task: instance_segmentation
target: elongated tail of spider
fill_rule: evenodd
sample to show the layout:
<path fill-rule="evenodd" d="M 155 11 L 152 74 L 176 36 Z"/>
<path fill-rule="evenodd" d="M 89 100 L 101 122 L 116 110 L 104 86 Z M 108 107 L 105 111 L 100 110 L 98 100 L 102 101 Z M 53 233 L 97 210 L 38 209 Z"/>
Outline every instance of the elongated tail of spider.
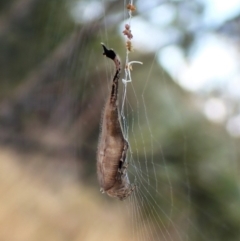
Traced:
<path fill-rule="evenodd" d="M 119 58 L 112 49 L 108 50 L 105 46 L 106 45 L 102 44 L 103 50 L 104 50 L 103 55 L 107 55 L 105 56 L 113 60 L 115 64 L 116 68 L 116 70 L 115 74 L 113 78 L 111 94 L 111 102 L 113 103 L 117 101 L 118 93 L 118 82 L 120 77 L 121 69 L 121 63 Z"/>

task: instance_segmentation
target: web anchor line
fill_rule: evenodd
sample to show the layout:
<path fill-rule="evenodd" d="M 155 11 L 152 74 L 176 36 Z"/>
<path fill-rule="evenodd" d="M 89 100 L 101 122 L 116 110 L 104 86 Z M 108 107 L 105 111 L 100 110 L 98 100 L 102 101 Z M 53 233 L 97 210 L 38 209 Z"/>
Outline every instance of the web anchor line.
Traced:
<path fill-rule="evenodd" d="M 133 37 L 132 31 L 131 30 L 131 26 L 132 12 L 136 10 L 136 8 L 133 4 L 133 0 L 130 0 L 128 5 L 125 7 L 127 8 L 129 17 L 128 18 L 128 23 L 125 24 L 125 28 L 123 32 L 127 39 L 126 42 L 126 49 L 125 72 L 125 76 L 123 80 L 122 78 L 122 82 L 124 85 L 123 94 L 121 110 L 121 117 L 123 121 L 123 130 L 125 139 L 128 140 L 128 132 L 126 122 L 126 118 L 124 112 L 124 107 L 126 99 L 127 85 L 128 83 L 132 82 L 131 74 L 132 68 L 132 64 L 136 64 L 135 63 L 139 64 L 143 64 L 142 62 L 138 61 L 130 61 L 129 63 L 129 53 L 133 51 L 132 43 L 131 40 Z"/>

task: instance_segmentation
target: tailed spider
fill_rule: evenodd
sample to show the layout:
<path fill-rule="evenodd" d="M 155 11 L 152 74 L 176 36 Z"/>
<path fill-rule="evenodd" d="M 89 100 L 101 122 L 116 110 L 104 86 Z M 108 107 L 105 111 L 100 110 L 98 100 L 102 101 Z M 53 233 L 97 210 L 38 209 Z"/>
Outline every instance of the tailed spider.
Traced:
<path fill-rule="evenodd" d="M 103 43 L 102 46 L 104 51 L 103 55 L 113 60 L 114 64 L 115 62 L 116 71 L 113 78 L 112 83 L 111 91 L 109 95 L 103 112 L 103 116 L 101 130 L 98 147 L 97 156 L 97 173 L 99 182 L 101 187 L 100 191 L 107 194 L 112 197 L 116 197 L 122 200 L 128 197 L 132 193 L 135 188 L 135 185 L 131 185 L 127 174 L 127 170 L 128 164 L 126 161 L 126 157 L 128 149 L 128 142 L 124 137 L 120 121 L 118 105 L 118 83 L 120 76 L 121 69 L 121 65 L 120 60 L 116 53 L 112 50 L 107 49 Z"/>

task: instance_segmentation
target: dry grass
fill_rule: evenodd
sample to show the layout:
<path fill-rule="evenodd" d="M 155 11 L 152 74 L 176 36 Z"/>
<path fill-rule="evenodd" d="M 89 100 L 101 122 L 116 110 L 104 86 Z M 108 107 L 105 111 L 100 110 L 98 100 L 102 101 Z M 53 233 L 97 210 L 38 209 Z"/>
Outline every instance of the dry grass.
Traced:
<path fill-rule="evenodd" d="M 9 149 L 1 147 L 0 152 L 0 235 L 0 240 L 27 241 L 38 241 L 48 240 L 55 241 L 69 240 L 73 241 L 77 240 L 92 241 L 102 240 L 106 241 L 111 240 L 117 241 L 124 240 L 135 240 L 131 236 L 131 227 L 129 221 L 131 221 L 126 214 L 127 208 L 121 208 L 127 205 L 118 201 L 109 203 L 97 192 L 88 187 L 84 187 L 73 181 L 69 180 L 60 186 L 53 188 L 53 186 L 46 184 L 46 180 L 40 175 L 35 175 L 22 165 L 19 165 L 19 159 L 23 157 Z"/>

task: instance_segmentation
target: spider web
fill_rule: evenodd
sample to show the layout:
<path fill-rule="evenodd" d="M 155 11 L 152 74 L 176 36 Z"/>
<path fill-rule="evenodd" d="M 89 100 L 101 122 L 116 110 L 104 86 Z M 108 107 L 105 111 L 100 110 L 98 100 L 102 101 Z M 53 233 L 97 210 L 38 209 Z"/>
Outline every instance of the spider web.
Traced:
<path fill-rule="evenodd" d="M 138 240 L 143 241 L 147 240 L 176 241 L 224 240 L 238 241 L 240 237 L 239 190 L 239 140 L 228 134 L 229 127 L 233 135 L 239 124 L 239 115 L 238 74 L 230 91 L 235 92 L 236 99 L 228 95 L 229 86 L 223 84 L 212 92 L 210 83 L 208 91 L 190 92 L 182 88 L 179 74 L 168 71 L 168 66 L 161 63 L 162 49 L 168 45 L 179 43 L 178 47 L 167 49 L 164 56 L 170 64 L 174 63 L 183 69 L 189 65 L 176 60 L 181 53 L 190 63 L 192 48 L 188 47 L 195 38 L 199 39 L 200 31 L 191 36 L 192 24 L 201 22 L 198 14 L 202 13 L 200 1 L 129 1 L 138 7 L 142 5 L 143 10 L 137 10 L 131 21 L 133 52 L 126 58 L 125 40 L 122 33 L 125 24 L 129 22 L 126 6 L 129 2 L 121 1 L 76 1 L 16 0 L 5 2 L 11 11 L 1 19 L 0 37 L 3 42 L 3 58 L 11 59 L 2 69 L 3 90 L 1 95 L 0 125 L 1 151 L 0 155 L 1 175 L 0 189 L 3 194 L 0 200 L 0 240 L 7 240 L 98 240 Z M 113 62 L 102 56 L 101 41 L 118 53 L 124 66 L 128 61 L 141 61 L 144 65 L 134 65 L 131 74 L 132 81 L 125 84 L 119 81 L 119 109 L 124 132 L 129 144 L 127 159 L 129 163 L 128 171 L 130 182 L 138 185 L 132 195 L 122 202 L 100 194 L 96 176 L 96 152 L 102 111 L 111 87 L 111 81 L 115 70 Z M 223 109 L 223 99 L 230 119 L 215 123 L 206 119 L 205 101 L 207 103 L 207 113 L 211 116 Z M 13 28 L 14 35 L 4 36 L 13 23 L 24 24 L 18 28 Z M 216 68 L 214 60 L 209 69 L 203 69 L 204 74 Z M 238 34 L 233 41 L 227 42 L 228 47 L 236 45 Z M 140 33 L 139 23 L 146 28 Z M 129 79 L 125 75 L 124 70 L 120 79 Z M 147 39 L 147 44 L 140 42 L 140 38 Z M 156 20 L 163 21 L 160 29 Z M 12 70 L 4 74 L 9 65 Z M 150 21 L 151 25 L 146 27 L 144 23 Z M 20 39 L 20 47 L 14 44 Z M 185 50 L 184 54 L 179 50 L 180 46 Z M 15 79 L 10 77 L 12 73 L 16 73 Z M 154 29 L 161 35 L 152 34 Z M 166 35 L 170 37 L 170 41 L 165 41 Z M 176 32 L 181 34 L 181 38 L 176 37 Z M 221 31 L 229 32 L 224 27 Z M 179 29 L 174 31 L 173 25 Z M 30 44 L 35 36 L 34 44 Z M 204 31 L 204 24 L 200 30 Z"/>
<path fill-rule="evenodd" d="M 158 135 L 153 131 L 152 122 L 159 122 L 158 129 L 161 134 L 161 117 L 157 117 L 159 105 L 152 100 L 147 100 L 151 91 L 158 95 L 154 89 L 162 88 L 167 95 L 171 92 L 165 81 L 165 73 L 159 67 L 155 56 L 151 57 L 148 63 L 144 63 L 145 67 L 148 71 L 140 77 L 136 73 L 141 66 L 135 66 L 132 76 L 132 81 L 126 84 L 119 83 L 122 87 L 120 104 L 121 108 L 121 115 L 125 136 L 129 143 L 128 161 L 130 165 L 128 171 L 131 181 L 137 185 L 136 191 L 123 204 L 128 211 L 132 224 L 132 238 L 138 240 L 188 240 L 188 235 L 186 232 L 190 223 L 189 218 L 189 209 L 191 204 L 190 195 L 190 189 L 188 177 L 187 162 L 186 157 L 184 157 L 183 166 L 185 175 L 181 181 L 183 185 L 186 185 L 186 200 L 181 200 L 184 204 L 178 205 L 176 202 L 176 197 L 173 190 L 176 181 L 172 175 L 171 170 L 171 166 L 167 165 L 160 141 Z M 157 71 L 162 79 L 161 83 L 152 79 L 153 71 Z M 175 107 L 172 118 L 179 118 L 179 126 L 181 126 L 181 119 L 180 114 Z M 182 148 L 186 149 L 186 142 L 184 130 L 182 130 Z M 126 63 L 130 62 L 131 54 L 127 50 Z M 185 221 L 184 230 L 181 221 L 175 221 L 175 219 L 181 219 Z M 168 105 L 173 106 L 171 98 L 167 98 Z M 131 24 L 131 15 L 124 23 Z M 156 111 L 148 113 L 150 108 L 155 108 Z M 106 63 L 108 69 L 111 63 Z M 126 9 L 126 0 L 123 8 Z M 134 36 L 134 27 L 131 28 Z M 129 77 L 127 73 L 125 80 Z M 154 107 L 148 107 L 154 104 Z M 107 34 L 107 42 L 109 42 Z M 184 206 L 184 210 L 180 207 Z"/>
<path fill-rule="evenodd" d="M 178 240 L 186 240 L 187 235 L 178 223 L 174 221 L 176 216 L 184 216 L 183 219 L 188 220 L 188 206 L 191 205 L 190 194 L 190 189 L 186 164 L 186 158 L 184 161 L 185 175 L 181 181 L 183 185 L 187 186 L 186 190 L 187 192 L 184 208 L 184 214 L 180 214 L 183 210 L 175 203 L 177 198 L 173 193 L 174 178 L 171 174 L 171 166 L 167 165 L 161 143 L 158 137 L 152 129 L 151 120 L 156 119 L 156 112 L 153 116 L 148 113 L 149 105 L 145 93 L 151 89 L 149 85 L 155 85 L 151 79 L 152 68 L 157 64 L 154 56 L 150 66 L 148 75 L 142 77 L 146 81 L 141 87 L 140 91 L 135 89 L 134 82 L 128 88 L 128 96 L 132 94 L 133 98 L 126 98 L 126 105 L 125 109 L 126 117 L 124 124 L 130 145 L 128 159 L 130 166 L 128 170 L 132 181 L 136 183 L 137 188 L 128 202 L 132 202 L 132 208 L 135 208 L 131 212 L 136 212 L 132 217 L 136 226 L 135 231 L 137 234 L 141 229 L 139 240 L 174 240 L 176 236 Z M 186 141 L 182 132 L 183 138 L 182 149 L 186 148 Z M 158 128 L 161 129 L 161 122 L 160 120 Z M 135 102 L 134 108 L 130 101 Z M 173 119 L 179 114 L 174 114 Z M 158 156 L 154 153 L 158 150 Z M 133 81 L 136 81 L 134 77 Z M 186 221 L 186 226 L 188 226 Z"/>
<path fill-rule="evenodd" d="M 198 176 L 197 172 L 198 164 L 194 161 L 195 155 L 191 156 L 192 141 L 196 140 L 191 134 L 186 123 L 186 116 L 197 114 L 193 109 L 184 108 L 183 104 L 187 104 L 186 99 L 190 102 L 193 97 L 188 93 L 184 93 L 179 86 L 172 82 L 168 75 L 159 65 L 157 53 L 153 56 L 149 57 L 147 61 L 140 59 L 133 59 L 132 54 L 127 55 L 127 62 L 131 60 L 144 61 L 144 67 L 135 65 L 132 74 L 132 81 L 123 87 L 120 105 L 124 107 L 122 111 L 122 119 L 125 135 L 130 144 L 128 156 L 128 161 L 130 165 L 128 171 L 131 181 L 137 184 L 136 190 L 128 200 L 123 202 L 131 218 L 132 228 L 132 238 L 138 240 L 209 240 L 209 236 L 215 235 L 204 226 L 202 230 L 200 223 L 204 222 L 201 218 L 208 219 L 214 229 L 219 229 L 226 220 L 217 220 L 215 216 L 215 211 L 204 209 L 204 205 L 201 206 L 196 199 L 206 198 L 206 202 L 211 202 L 211 194 L 209 193 L 201 195 L 201 184 L 196 182 L 207 176 L 200 175 L 199 179 L 193 175 Z M 167 131 L 174 133 L 172 138 L 168 136 Z M 160 108 L 167 108 L 168 114 L 167 114 Z M 131 25 L 132 32 L 134 37 L 134 25 Z M 213 138 L 205 133 L 206 138 Z M 141 68 L 144 68 L 145 72 L 141 72 Z M 130 20 L 125 19 L 124 24 Z M 127 95 L 124 94 L 127 87 Z M 125 0 L 124 7 L 127 4 Z M 210 195 L 205 198 L 204 195 Z M 217 161 L 213 161 L 211 165 Z"/>

